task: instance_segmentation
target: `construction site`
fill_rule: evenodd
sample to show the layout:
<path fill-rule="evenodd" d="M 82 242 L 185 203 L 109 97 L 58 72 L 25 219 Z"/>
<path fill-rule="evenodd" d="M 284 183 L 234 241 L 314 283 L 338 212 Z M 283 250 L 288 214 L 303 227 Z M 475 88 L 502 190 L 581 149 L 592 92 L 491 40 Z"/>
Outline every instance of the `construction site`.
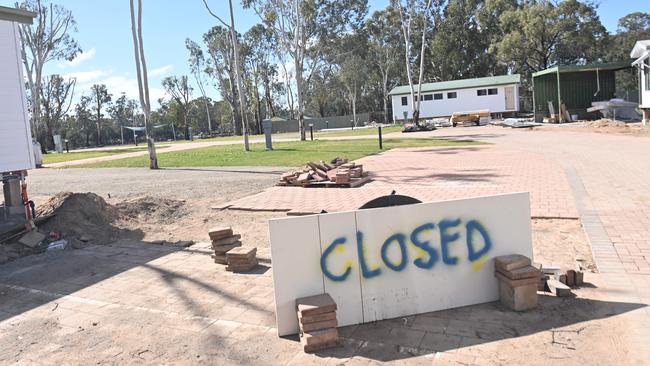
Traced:
<path fill-rule="evenodd" d="M 3 193 L 0 203 L 0 364 L 363 365 L 392 364 L 404 365 L 650 365 L 650 192 L 649 143 L 650 40 L 638 40 L 630 54 L 631 62 L 558 65 L 531 73 L 529 88 L 519 73 L 426 83 L 394 86 L 384 97 L 392 103 L 390 121 L 377 122 L 369 112 L 361 124 L 353 117 L 260 119 L 259 134 L 248 134 L 245 123 L 230 135 L 197 135 L 182 141 L 155 139 L 148 121 L 148 107 L 140 85 L 144 127 L 133 127 L 133 144 L 101 145 L 101 105 L 97 110 L 97 147 L 68 148 L 69 141 L 56 133 L 51 148 L 40 145 L 33 119 L 21 63 L 21 28 L 38 21 L 39 12 L 0 6 L 0 117 L 0 171 Z M 625 99 L 616 88 L 617 71 L 639 78 L 638 96 Z M 136 131 L 143 132 L 147 147 L 138 147 Z M 132 0 L 133 41 L 138 41 Z"/>

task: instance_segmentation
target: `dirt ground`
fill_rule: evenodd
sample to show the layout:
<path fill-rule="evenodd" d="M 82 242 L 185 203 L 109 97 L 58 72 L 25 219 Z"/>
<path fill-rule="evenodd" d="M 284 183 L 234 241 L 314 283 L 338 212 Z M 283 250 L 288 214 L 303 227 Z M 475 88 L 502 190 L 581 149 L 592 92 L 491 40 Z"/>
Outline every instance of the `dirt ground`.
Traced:
<path fill-rule="evenodd" d="M 650 127 L 644 125 L 640 122 L 626 122 L 608 119 L 599 119 L 601 120 L 589 121 L 580 121 L 557 125 L 551 125 L 536 127 L 535 131 L 566 132 L 584 132 L 595 133 L 618 134 L 622 134 L 641 137 L 650 137 Z"/>

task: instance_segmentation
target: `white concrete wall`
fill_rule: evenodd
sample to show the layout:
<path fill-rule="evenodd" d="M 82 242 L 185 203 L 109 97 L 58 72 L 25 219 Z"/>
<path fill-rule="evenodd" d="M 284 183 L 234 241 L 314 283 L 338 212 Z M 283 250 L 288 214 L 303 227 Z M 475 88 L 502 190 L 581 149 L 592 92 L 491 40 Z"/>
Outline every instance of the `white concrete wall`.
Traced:
<path fill-rule="evenodd" d="M 450 116 L 455 112 L 459 112 L 481 110 L 487 109 L 492 113 L 511 112 L 519 110 L 519 84 L 498 85 L 497 86 L 430 92 L 424 92 L 422 95 L 438 93 L 443 93 L 443 100 L 422 100 L 420 104 L 420 118 L 425 118 Z M 396 122 L 404 119 L 403 111 L 408 111 L 408 119 L 412 118 L 412 101 L 409 95 L 393 95 L 392 97 L 393 117 Z M 514 87 L 515 109 L 506 109 L 505 102 L 505 87 Z M 498 88 L 498 94 L 494 95 L 477 96 L 478 89 Z M 447 92 L 457 92 L 457 98 L 453 99 L 447 99 Z M 406 96 L 408 100 L 408 105 L 403 106 L 401 100 L 403 96 Z"/>
<path fill-rule="evenodd" d="M 23 70 L 20 53 L 18 26 L 14 22 L 0 21 L 0 173 L 5 172 L 31 169 L 35 167 L 31 133 L 27 112 L 27 105 L 24 84 Z"/>

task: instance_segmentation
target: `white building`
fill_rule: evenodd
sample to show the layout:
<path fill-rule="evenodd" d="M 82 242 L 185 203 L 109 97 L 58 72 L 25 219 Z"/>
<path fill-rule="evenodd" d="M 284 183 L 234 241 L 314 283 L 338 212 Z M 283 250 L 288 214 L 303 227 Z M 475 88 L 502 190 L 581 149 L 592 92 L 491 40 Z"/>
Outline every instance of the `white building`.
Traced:
<path fill-rule="evenodd" d="M 27 108 L 18 24 L 22 23 L 31 24 L 36 14 L 20 10 L 0 6 L 0 176 L 3 188 L 3 198 L 0 202 L 0 233 L 25 224 L 26 220 L 31 220 L 31 212 L 25 204 L 27 197 L 21 194 L 26 192 L 25 178 L 27 170 L 35 167 L 35 162 L 30 125 Z"/>
<path fill-rule="evenodd" d="M 633 65 L 639 67 L 639 108 L 641 108 L 643 112 L 643 120 L 644 124 L 650 123 L 650 40 L 644 40 L 640 41 L 637 41 L 630 55 L 631 58 L 635 59 Z"/>
<path fill-rule="evenodd" d="M 0 6 L 0 173 L 7 172 L 18 172 L 34 168 L 35 164 L 25 90 L 18 23 L 31 24 L 33 19 L 36 14 L 12 8 Z"/>
<path fill-rule="evenodd" d="M 422 84 L 422 99 L 420 103 L 420 118 L 442 117 L 450 116 L 455 112 L 459 112 L 483 110 L 488 110 L 493 114 L 519 111 L 519 96 L 520 74 L 497 76 Z M 405 112 L 408 119 L 412 119 L 413 104 L 409 85 L 395 87 L 390 93 L 392 99 L 393 121 L 403 120 Z M 415 85 L 416 94 L 418 86 Z"/>

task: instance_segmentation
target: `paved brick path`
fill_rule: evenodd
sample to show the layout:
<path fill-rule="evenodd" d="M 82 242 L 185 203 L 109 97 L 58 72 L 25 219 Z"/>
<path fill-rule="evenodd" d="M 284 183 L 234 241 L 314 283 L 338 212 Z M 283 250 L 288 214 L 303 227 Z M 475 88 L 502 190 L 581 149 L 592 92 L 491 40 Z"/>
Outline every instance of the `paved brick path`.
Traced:
<path fill-rule="evenodd" d="M 255 210 L 284 210 L 299 213 L 317 213 L 323 209 L 329 212 L 356 209 L 371 199 L 388 194 L 393 190 L 400 194 L 411 196 L 426 202 L 485 195 L 529 191 L 531 195 L 531 212 L 534 217 L 577 218 L 577 211 L 571 189 L 561 166 L 540 154 L 505 149 L 492 145 L 446 148 L 424 148 L 392 150 L 382 154 L 363 158 L 357 161 L 372 174 L 373 182 L 353 189 L 274 187 L 258 194 L 229 203 L 231 209 Z"/>

